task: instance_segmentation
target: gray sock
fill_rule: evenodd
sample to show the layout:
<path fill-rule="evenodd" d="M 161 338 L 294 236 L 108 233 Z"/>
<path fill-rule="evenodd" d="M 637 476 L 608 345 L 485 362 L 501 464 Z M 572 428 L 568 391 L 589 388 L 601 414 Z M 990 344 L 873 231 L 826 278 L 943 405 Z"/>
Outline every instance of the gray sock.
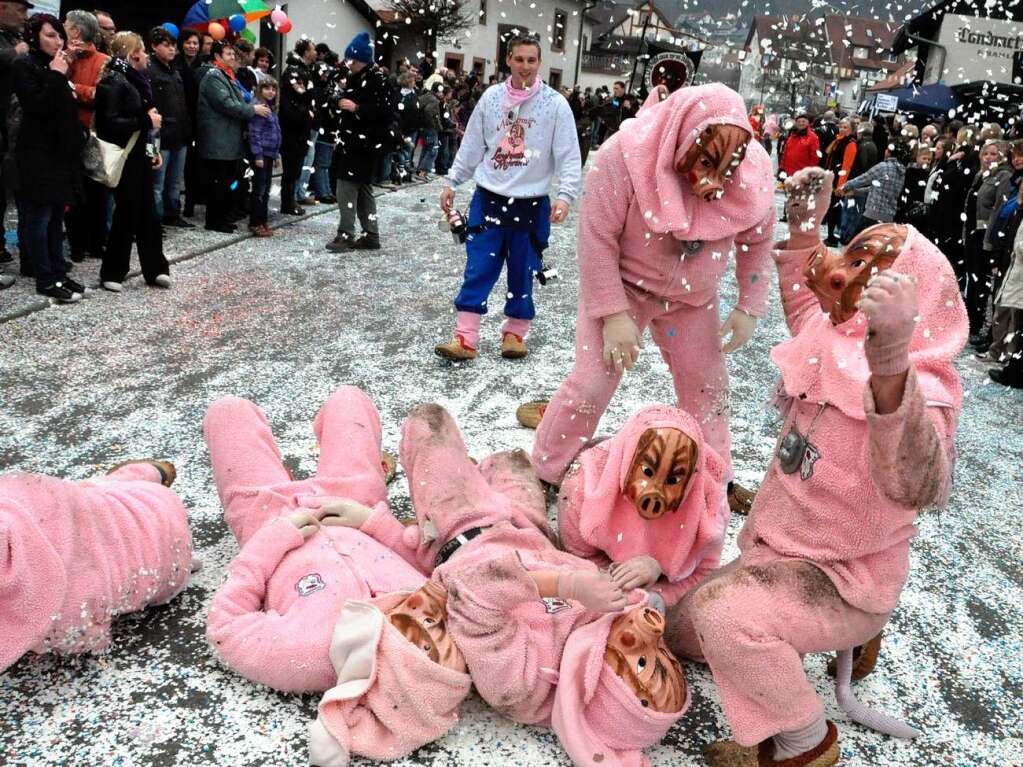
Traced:
<path fill-rule="evenodd" d="M 808 726 L 795 731 L 783 732 L 773 736 L 774 750 L 773 761 L 780 761 L 791 758 L 810 751 L 820 744 L 826 738 L 828 730 L 825 718 L 820 718 Z"/>

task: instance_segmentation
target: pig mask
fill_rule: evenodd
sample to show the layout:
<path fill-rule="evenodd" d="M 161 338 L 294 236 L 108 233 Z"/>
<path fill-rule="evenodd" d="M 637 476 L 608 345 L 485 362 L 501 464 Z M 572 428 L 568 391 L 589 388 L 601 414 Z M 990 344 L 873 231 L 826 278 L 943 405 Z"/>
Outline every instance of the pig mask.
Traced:
<path fill-rule="evenodd" d="M 466 673 L 466 664 L 461 653 L 448 632 L 446 624 L 447 613 L 446 609 L 447 593 L 446 588 L 428 580 L 421 588 L 414 592 L 387 613 L 389 621 L 408 641 L 422 649 L 429 658 L 443 667 L 462 673 Z"/>
<path fill-rule="evenodd" d="M 822 245 L 811 254 L 804 270 L 805 283 L 817 297 L 823 310 L 829 314 L 834 325 L 839 325 L 856 315 L 858 301 L 869 279 L 876 273 L 890 268 L 902 249 L 907 236 L 905 227 L 886 223 L 875 225 L 866 229 L 854 238 L 841 253 L 832 252 Z"/>
<path fill-rule="evenodd" d="M 685 496 L 685 491 L 697 465 L 697 446 L 689 436 L 678 429 L 670 428 L 650 428 L 643 432 L 638 444 L 626 482 L 624 495 L 632 501 L 641 517 L 648 520 L 657 519 L 668 513 L 677 511 Z"/>
<path fill-rule="evenodd" d="M 720 199 L 724 194 L 726 183 L 729 183 L 734 173 L 745 157 L 750 135 L 747 131 L 733 125 L 719 124 L 706 127 L 676 165 L 677 170 L 686 176 L 695 194 L 705 202 L 709 202 Z"/>
<path fill-rule="evenodd" d="M 642 706 L 661 713 L 675 713 L 680 711 L 686 700 L 686 684 L 680 663 L 667 648 L 663 639 L 665 624 L 663 616 L 655 610 L 644 606 L 639 606 L 619 616 L 613 623 L 608 637 L 604 660 L 638 697 Z"/>

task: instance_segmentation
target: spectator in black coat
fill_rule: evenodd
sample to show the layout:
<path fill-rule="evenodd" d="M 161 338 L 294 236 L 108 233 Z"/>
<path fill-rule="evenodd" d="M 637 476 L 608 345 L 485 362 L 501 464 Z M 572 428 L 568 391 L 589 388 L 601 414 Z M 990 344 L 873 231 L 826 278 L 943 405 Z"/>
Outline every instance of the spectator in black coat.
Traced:
<path fill-rule="evenodd" d="M 180 74 L 184 88 L 190 124 L 193 128 L 193 139 L 188 142 L 184 178 L 185 200 L 182 215 L 189 218 L 195 215 L 194 204 L 205 204 L 203 177 L 200 171 L 200 161 L 194 139 L 194 135 L 197 124 L 197 109 L 199 89 L 202 36 L 195 29 L 181 29 L 178 39 L 179 54 L 174 60 L 173 64 Z"/>
<path fill-rule="evenodd" d="M 95 128 L 98 138 L 122 147 L 131 146 L 119 183 L 115 190 L 115 212 L 100 272 L 101 287 L 112 292 L 119 292 L 129 271 L 132 245 L 136 245 L 143 275 L 148 286 L 170 288 L 169 267 L 163 252 L 162 234 L 154 196 L 154 169 L 162 168 L 162 159 L 152 142 L 153 132 L 162 129 L 162 118 L 156 107 L 150 83 L 146 76 L 148 59 L 142 38 L 132 32 L 118 32 L 109 43 L 110 60 L 97 87 Z"/>
<path fill-rule="evenodd" d="M 964 250 L 962 215 L 970 188 L 978 174 L 980 162 L 978 153 L 973 142 L 973 131 L 969 128 L 962 128 L 957 132 L 955 147 L 941 170 L 941 175 L 933 187 L 934 199 L 930 213 L 934 226 L 935 242 L 949 260 L 956 274 L 961 291 L 965 294 L 967 275 Z"/>
<path fill-rule="evenodd" d="M 342 97 L 337 104 L 340 114 L 338 142 L 334 152 L 333 167 L 336 179 L 340 218 L 337 237 L 326 247 L 337 253 L 355 248 L 380 249 L 380 243 L 375 201 L 371 187 L 379 154 L 394 144 L 395 139 L 391 132 L 395 110 L 394 95 L 381 71 L 373 62 L 373 45 L 367 32 L 356 36 L 344 52 L 350 71 Z M 364 231 L 361 237 L 355 238 L 355 215 Z"/>
<path fill-rule="evenodd" d="M 21 39 L 28 6 L 28 2 L 1 2 L 0 7 L 0 169 L 2 169 L 3 160 L 8 149 L 7 124 L 7 114 L 11 91 L 11 69 L 14 59 L 18 56 L 28 52 L 28 45 Z M 6 248 L 4 237 L 4 220 L 7 204 L 7 194 L 8 184 L 0 171 L 0 264 L 10 263 L 13 258 Z"/>
<path fill-rule="evenodd" d="M 190 117 L 186 92 L 180 69 L 173 64 L 178 52 L 174 38 L 162 27 L 156 27 L 150 33 L 150 44 L 153 54 L 148 67 L 148 73 L 156 108 L 161 116 L 160 141 L 161 163 L 154 176 L 154 192 L 157 215 L 165 225 L 189 229 L 194 225 L 181 217 L 180 194 L 184 183 L 187 148 L 192 138 L 192 122 Z"/>
<path fill-rule="evenodd" d="M 14 60 L 11 70 L 11 84 L 22 113 L 20 131 L 14 149 L 19 186 L 17 197 L 19 213 L 25 235 L 24 247 L 34 270 L 37 292 L 63 303 L 79 301 L 84 293 L 84 286 L 68 277 L 63 245 L 63 223 L 65 207 L 73 200 L 81 154 L 85 141 L 85 133 L 78 117 L 78 107 L 67 77 L 70 62 L 64 51 L 67 39 L 63 26 L 53 15 L 37 14 L 25 25 L 29 53 Z"/>
<path fill-rule="evenodd" d="M 289 215 L 299 215 L 303 213 L 302 204 L 313 204 L 315 200 L 299 187 L 307 155 L 311 150 L 315 137 L 313 129 L 317 106 L 314 99 L 315 82 L 311 67 L 316 57 L 315 46 L 311 40 L 304 38 L 295 43 L 294 52 L 288 56 L 287 65 L 280 82 L 280 97 L 279 118 L 281 125 L 283 142 L 281 152 L 283 170 L 281 184 L 281 213 Z"/>

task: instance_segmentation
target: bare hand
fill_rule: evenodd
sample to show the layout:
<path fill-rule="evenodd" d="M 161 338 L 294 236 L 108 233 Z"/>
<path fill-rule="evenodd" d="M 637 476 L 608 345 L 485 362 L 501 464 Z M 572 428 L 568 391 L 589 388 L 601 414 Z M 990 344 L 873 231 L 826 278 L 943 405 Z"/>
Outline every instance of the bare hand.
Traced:
<path fill-rule="evenodd" d="M 154 130 L 159 130 L 162 126 L 162 117 L 156 108 L 152 108 L 147 112 Z"/>
<path fill-rule="evenodd" d="M 568 203 L 564 200 L 558 199 L 553 205 L 550 216 L 550 223 L 559 224 L 567 220 L 570 208 Z"/>
<path fill-rule="evenodd" d="M 265 168 L 265 164 L 264 159 L 260 158 L 255 160 L 255 166 L 259 168 Z"/>
<path fill-rule="evenodd" d="M 721 328 L 719 334 L 722 338 L 730 334 L 730 338 L 722 347 L 722 351 L 727 354 L 735 352 L 747 343 L 752 338 L 758 319 L 737 308 L 732 310 L 727 319 Z"/>
<path fill-rule="evenodd" d="M 445 215 L 449 214 L 455 199 L 455 190 L 450 187 L 445 187 L 442 191 L 440 197 L 440 205 Z"/>
<path fill-rule="evenodd" d="M 368 520 L 372 513 L 371 509 L 354 500 L 346 498 L 323 497 L 312 499 L 304 499 L 304 505 L 311 509 L 314 509 L 321 524 L 325 526 L 341 526 L 359 529 Z"/>
<path fill-rule="evenodd" d="M 51 70 L 56 71 L 66 76 L 69 68 L 69 64 L 67 58 L 63 52 L 59 52 L 50 62 L 49 67 Z"/>
<path fill-rule="evenodd" d="M 578 601 L 586 608 L 594 612 L 618 612 L 627 606 L 627 597 L 606 573 L 587 571 L 561 572 L 558 579 L 559 596 L 563 599 Z"/>
<path fill-rule="evenodd" d="M 616 372 L 620 374 L 625 370 L 631 370 L 638 359 L 639 353 L 643 346 L 642 336 L 640 330 L 627 311 L 603 318 L 603 360 L 606 365 L 613 365 Z"/>
<path fill-rule="evenodd" d="M 29 52 L 29 47 L 27 43 L 22 40 L 15 45 L 14 49 L 17 55 L 23 55 Z"/>
<path fill-rule="evenodd" d="M 267 118 L 271 115 L 271 111 L 269 107 L 263 104 L 259 104 L 254 107 L 254 113 L 260 117 Z"/>
<path fill-rule="evenodd" d="M 158 170 L 162 167 L 163 163 L 162 154 L 158 154 L 153 157 L 152 162 L 152 166 L 154 170 Z"/>
<path fill-rule="evenodd" d="M 630 559 L 625 562 L 612 565 L 610 572 L 612 583 L 624 592 L 637 588 L 649 588 L 662 576 L 662 569 L 654 558 L 644 555 L 640 555 Z"/>
<path fill-rule="evenodd" d="M 341 99 L 338 103 L 338 107 L 343 110 L 352 112 L 356 111 L 358 105 L 353 101 L 349 99 Z"/>
<path fill-rule="evenodd" d="M 307 511 L 297 511 L 287 516 L 288 521 L 298 529 L 305 539 L 310 538 L 319 528 L 319 523 L 316 517 L 311 513 Z"/>

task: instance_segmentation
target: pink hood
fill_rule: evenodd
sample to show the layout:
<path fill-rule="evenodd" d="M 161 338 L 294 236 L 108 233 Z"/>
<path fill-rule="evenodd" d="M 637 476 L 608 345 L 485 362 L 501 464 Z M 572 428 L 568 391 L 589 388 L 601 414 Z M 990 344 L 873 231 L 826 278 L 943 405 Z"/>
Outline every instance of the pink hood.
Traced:
<path fill-rule="evenodd" d="M 324 767 L 345 767 L 352 753 L 376 760 L 388 761 L 400 758 L 441 737 L 458 721 L 460 705 L 471 689 L 471 677 L 432 662 L 423 652 L 409 642 L 387 619 L 386 613 L 409 595 L 405 591 L 366 601 L 348 601 L 338 617 L 330 649 L 331 660 L 338 672 L 338 684 L 324 694 L 319 705 L 318 717 L 309 727 L 310 763 Z"/>
<path fill-rule="evenodd" d="M 659 742 L 676 721 L 682 717 L 690 705 L 690 694 L 687 688 L 686 700 L 679 712 L 661 713 L 642 706 L 634 691 L 604 662 L 604 653 L 613 622 L 620 614 L 605 614 L 601 618 L 575 630 L 570 636 L 564 648 L 552 715 L 552 726 L 573 763 L 582 767 L 648 767 L 649 761 L 641 750 Z"/>
<path fill-rule="evenodd" d="M 907 238 L 900 254 L 891 267 L 892 271 L 915 277 L 919 308 L 919 319 L 910 345 L 910 357 L 927 402 L 959 409 L 962 396 L 961 383 L 952 362 L 964 346 L 968 335 L 967 315 L 954 273 L 947 259 L 934 244 L 912 227 L 907 225 Z M 833 325 L 828 315 L 821 311 L 806 319 L 796 337 L 774 346 L 770 355 L 781 371 L 785 395 L 817 403 L 828 402 L 853 419 L 865 420 L 863 394 L 870 373 L 863 349 L 866 332 L 866 318 L 859 313 L 840 325 Z"/>
<path fill-rule="evenodd" d="M 706 127 L 718 124 L 734 125 L 751 132 L 742 98 L 723 84 L 681 88 L 662 102 L 645 106 L 638 118 L 624 122 L 621 129 L 611 140 L 619 140 L 637 202 L 644 213 L 646 226 L 654 233 L 671 234 L 678 240 L 715 240 L 747 230 L 761 222 L 774 206 L 774 186 L 771 162 L 765 150 L 751 137 L 744 160 L 733 175 L 721 199 L 706 203 L 694 194 L 688 181 L 676 169 L 676 165 Z"/>
<path fill-rule="evenodd" d="M 657 560 L 666 578 L 673 583 L 690 576 L 708 553 L 719 551 L 722 545 L 727 521 L 723 503 L 724 463 L 718 454 L 707 444 L 695 419 L 684 411 L 668 406 L 648 406 L 636 413 L 614 437 L 580 455 L 583 490 L 579 513 L 579 533 L 588 544 L 605 553 L 615 562 L 623 562 L 635 556 L 648 555 Z M 688 435 L 697 445 L 697 464 L 678 510 L 655 520 L 647 520 L 640 517 L 633 503 L 623 494 L 640 436 L 649 428 L 675 428 Z"/>

